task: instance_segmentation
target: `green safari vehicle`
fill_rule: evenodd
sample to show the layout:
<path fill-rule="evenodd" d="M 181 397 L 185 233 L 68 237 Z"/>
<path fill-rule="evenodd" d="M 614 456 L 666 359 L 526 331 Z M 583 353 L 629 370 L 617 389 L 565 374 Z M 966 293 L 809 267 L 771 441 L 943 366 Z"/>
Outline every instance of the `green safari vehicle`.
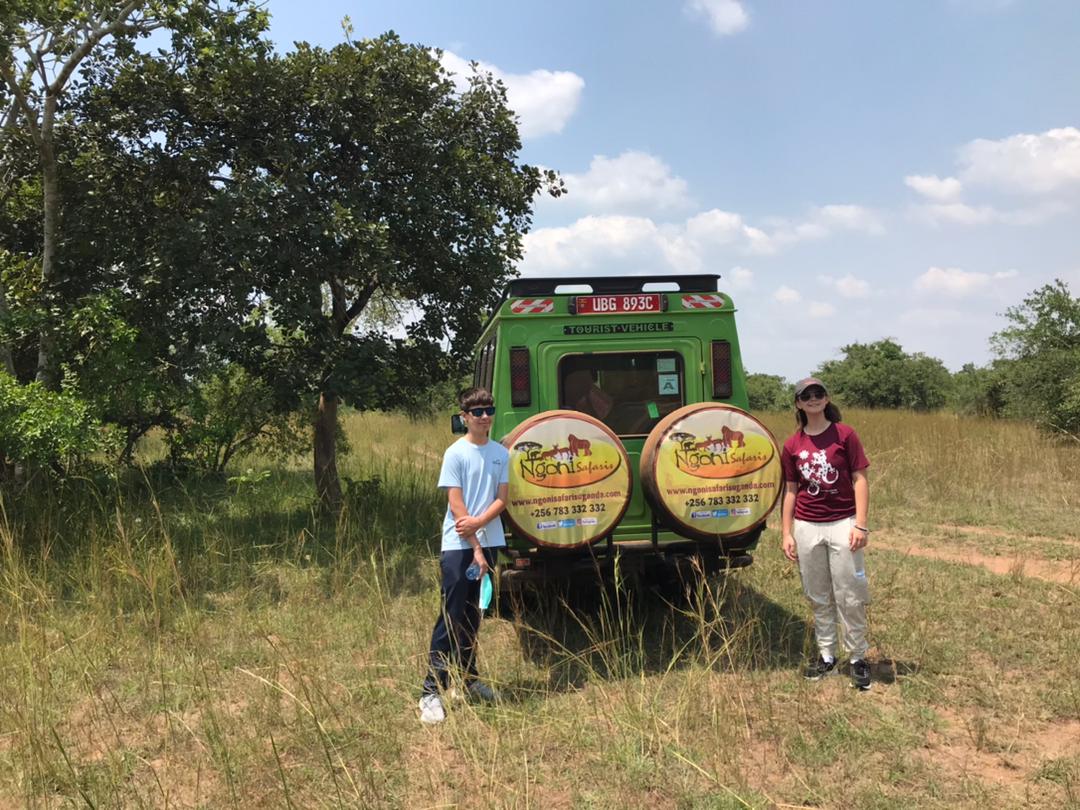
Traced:
<path fill-rule="evenodd" d="M 501 440 L 529 417 L 553 410 L 581 411 L 598 418 L 619 438 L 629 458 L 632 475 L 630 500 L 617 524 L 605 537 L 582 548 L 551 548 L 508 528 L 507 549 L 511 564 L 503 566 L 503 581 L 564 576 L 576 570 L 610 570 L 617 559 L 623 573 L 695 566 L 708 572 L 748 565 L 765 523 L 741 535 L 707 539 L 684 536 L 659 520 L 640 480 L 639 462 L 648 434 L 665 416 L 689 404 L 715 402 L 747 409 L 747 395 L 732 298 L 719 290 L 720 275 L 528 278 L 512 280 L 488 321 L 476 348 L 473 384 L 491 389 L 497 407 L 491 437 Z"/>

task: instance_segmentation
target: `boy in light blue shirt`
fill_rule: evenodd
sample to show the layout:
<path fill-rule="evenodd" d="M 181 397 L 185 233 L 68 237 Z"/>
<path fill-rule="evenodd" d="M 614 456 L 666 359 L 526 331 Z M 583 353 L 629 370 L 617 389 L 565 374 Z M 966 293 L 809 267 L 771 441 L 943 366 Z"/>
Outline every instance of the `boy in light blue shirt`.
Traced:
<path fill-rule="evenodd" d="M 440 559 L 442 608 L 432 634 L 429 657 L 429 672 L 424 682 L 420 703 L 421 721 L 427 724 L 441 723 L 446 716 L 440 694 L 448 689 L 451 667 L 461 670 L 467 696 L 488 701 L 496 699 L 494 691 L 479 680 L 475 662 L 476 637 L 480 620 L 479 597 L 482 577 L 493 567 L 497 548 L 506 545 L 500 515 L 507 503 L 509 464 L 509 451 L 489 437 L 495 407 L 491 393 L 484 388 L 470 388 L 460 393 L 459 402 L 467 433 L 445 451 L 438 486 L 447 492 L 448 506 L 443 525 Z M 473 563 L 479 568 L 479 576 L 472 580 L 465 573 Z"/>

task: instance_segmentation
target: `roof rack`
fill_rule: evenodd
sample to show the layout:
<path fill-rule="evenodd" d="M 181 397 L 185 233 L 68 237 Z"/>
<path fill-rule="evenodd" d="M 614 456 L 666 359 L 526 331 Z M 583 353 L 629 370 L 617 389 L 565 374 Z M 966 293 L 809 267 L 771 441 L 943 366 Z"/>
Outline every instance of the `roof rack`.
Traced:
<path fill-rule="evenodd" d="M 675 285 L 678 292 L 714 292 L 718 290 L 719 274 L 697 274 L 693 275 L 660 275 L 588 277 L 522 278 L 510 280 L 505 297 L 539 296 L 555 294 L 559 287 L 589 287 L 592 294 L 631 294 L 644 292 L 644 286 L 652 284 Z M 584 294 L 579 290 L 575 294 Z"/>

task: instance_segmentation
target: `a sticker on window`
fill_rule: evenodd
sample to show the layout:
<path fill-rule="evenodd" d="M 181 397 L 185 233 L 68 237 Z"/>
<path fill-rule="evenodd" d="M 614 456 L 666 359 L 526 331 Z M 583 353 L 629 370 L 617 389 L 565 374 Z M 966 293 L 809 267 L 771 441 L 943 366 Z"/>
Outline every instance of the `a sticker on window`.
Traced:
<path fill-rule="evenodd" d="M 679 378 L 678 374 L 658 374 L 658 392 L 660 396 L 671 395 L 679 395 Z"/>
<path fill-rule="evenodd" d="M 676 360 L 673 356 L 669 358 L 657 358 L 656 365 L 656 369 L 658 373 L 669 373 L 676 372 Z"/>

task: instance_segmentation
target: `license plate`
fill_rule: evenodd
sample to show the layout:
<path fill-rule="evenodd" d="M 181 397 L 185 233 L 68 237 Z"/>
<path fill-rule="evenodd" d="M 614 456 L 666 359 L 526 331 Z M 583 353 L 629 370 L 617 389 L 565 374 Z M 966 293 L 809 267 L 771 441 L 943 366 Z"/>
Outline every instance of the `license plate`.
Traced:
<path fill-rule="evenodd" d="M 578 315 L 597 314 L 653 313 L 661 312 L 661 294 L 629 294 L 620 295 L 579 296 L 576 300 L 576 310 Z"/>

